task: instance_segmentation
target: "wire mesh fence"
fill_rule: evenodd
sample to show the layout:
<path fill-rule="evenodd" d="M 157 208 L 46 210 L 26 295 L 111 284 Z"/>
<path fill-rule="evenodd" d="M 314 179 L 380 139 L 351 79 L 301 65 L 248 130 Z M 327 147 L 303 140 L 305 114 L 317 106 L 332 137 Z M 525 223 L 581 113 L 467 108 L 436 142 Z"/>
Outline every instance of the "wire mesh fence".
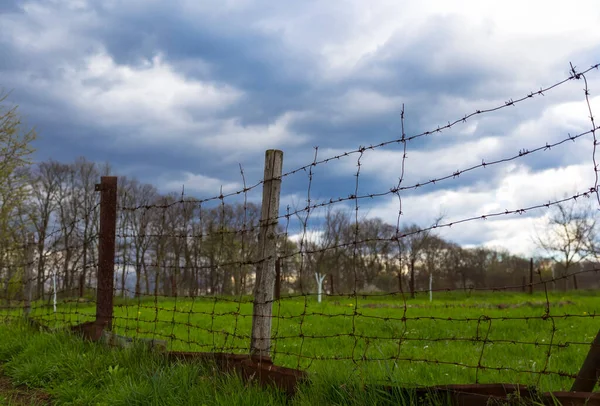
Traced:
<path fill-rule="evenodd" d="M 543 258 L 529 259 L 477 249 L 467 250 L 440 237 L 438 231 L 477 222 L 516 217 L 566 207 L 575 202 L 600 202 L 596 156 L 598 126 L 594 119 L 586 75 L 597 74 L 599 64 L 580 72 L 572 66 L 570 75 L 562 81 L 491 108 L 481 109 L 443 125 L 412 135 L 405 135 L 403 109 L 401 138 L 321 158 L 316 147 L 312 163 L 282 173 L 282 151 L 266 151 L 264 179 L 248 186 L 243 168 L 239 168 L 244 188 L 199 200 L 182 194 L 162 196 L 150 188 L 122 178 L 110 187 L 108 176 L 95 191 L 89 183 L 52 195 L 62 203 L 30 232 L 21 235 L 21 243 L 3 250 L 0 271 L 2 312 L 6 320 L 20 319 L 23 313 L 49 327 L 73 326 L 103 318 L 112 331 L 123 337 L 163 340 L 170 350 L 253 354 L 271 358 L 276 364 L 324 375 L 357 376 L 364 381 L 409 384 L 520 382 L 552 389 L 570 388 L 598 330 L 596 293 L 600 285 L 600 264 L 595 259 L 595 247 L 585 246 L 590 259 L 579 263 L 573 258 L 563 266 Z M 457 157 L 457 170 L 409 184 L 405 178 L 407 147 L 423 137 L 432 137 L 478 117 L 526 104 L 573 83 L 583 86 L 582 97 L 589 112 L 589 127 L 564 137 L 478 164 L 463 166 Z M 562 198 L 519 207 L 491 210 L 456 219 L 436 218 L 429 226 L 417 227 L 404 212 L 403 199 L 414 190 L 449 185 L 458 178 L 564 147 L 571 143 L 588 143 L 595 183 Z M 374 152 L 400 148 L 397 180 L 387 190 L 375 190 L 361 177 Z M 333 163 L 353 170 L 345 196 L 315 196 L 313 187 L 319 176 L 327 177 Z M 280 190 L 294 177 L 307 181 L 306 194 L 298 204 L 280 207 Z M 395 202 L 396 222 L 391 224 L 369 215 L 360 207 L 374 201 Z M 571 217 L 579 244 L 594 227 L 593 209 L 588 217 Z M 113 193 L 114 207 L 107 200 L 100 204 L 99 193 Z"/>

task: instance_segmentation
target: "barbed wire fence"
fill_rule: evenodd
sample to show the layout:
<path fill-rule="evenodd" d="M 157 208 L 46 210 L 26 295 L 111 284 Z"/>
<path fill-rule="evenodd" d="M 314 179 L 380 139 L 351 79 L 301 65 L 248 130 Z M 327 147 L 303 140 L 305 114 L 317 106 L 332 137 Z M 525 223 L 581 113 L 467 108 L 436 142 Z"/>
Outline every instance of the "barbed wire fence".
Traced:
<path fill-rule="evenodd" d="M 184 195 L 141 200 L 114 177 L 104 177 L 96 189 L 102 196 L 98 203 L 69 226 L 59 228 L 45 236 L 43 245 L 31 235 L 26 243 L 3 253 L 1 302 L 5 320 L 21 319 L 23 313 L 41 326 L 100 326 L 87 336 L 98 338 L 102 329 L 114 332 L 113 338 L 126 342 L 138 338 L 158 342 L 172 351 L 250 354 L 255 360 L 324 375 L 331 369 L 345 377 L 359 377 L 362 382 L 392 384 L 522 382 L 556 390 L 572 384 L 571 390 L 592 392 L 596 378 L 593 360 L 580 367 L 598 330 L 595 310 L 559 300 L 551 288 L 555 283 L 579 278 L 591 284 L 598 281 L 600 266 L 594 265 L 549 277 L 531 262 L 525 271 L 505 284 L 485 286 L 448 283 L 435 287 L 415 277 L 416 258 L 410 256 L 412 244 L 421 244 L 436 231 L 488 219 L 518 216 L 583 199 L 600 201 L 596 152 L 598 128 L 593 113 L 587 76 L 599 70 L 598 64 L 580 72 L 573 65 L 567 79 L 494 107 L 478 110 L 441 126 L 413 135 L 405 135 L 404 108 L 401 113 L 402 137 L 320 159 L 317 147 L 311 163 L 283 173 L 283 151 L 267 150 L 263 180 L 248 186 L 243 168 L 239 166 L 244 188 L 198 200 Z M 508 156 L 466 167 L 412 184 L 405 184 L 407 146 L 417 139 L 437 134 L 480 116 L 521 105 L 572 82 L 584 84 L 583 94 L 589 113 L 590 125 L 585 131 Z M 590 138 L 592 146 L 590 171 L 594 170 L 595 183 L 564 198 L 446 221 L 438 220 L 428 227 L 404 228 L 403 194 L 449 182 L 465 174 L 511 162 Z M 397 184 L 386 191 L 365 192 L 361 178 L 366 155 L 391 146 L 401 146 L 401 164 Z M 312 193 L 318 169 L 331 162 L 355 160 L 353 192 L 320 202 Z M 397 223 L 374 233 L 367 231 L 360 209 L 362 202 L 397 198 Z M 307 176 L 305 204 L 280 208 L 281 186 L 290 176 Z M 524 291 L 537 292 L 534 300 L 526 304 L 494 299 L 493 292 Z M 82 233 L 78 226 L 82 218 L 100 219 L 98 231 Z M 353 215 L 329 225 L 322 219 L 348 209 Z M 370 290 L 374 277 L 386 276 L 388 289 Z M 432 302 L 422 299 L 438 291 L 450 299 Z M 438 254 L 451 255 L 449 247 L 438 247 Z M 68 228 L 76 238 L 63 239 Z M 453 292 L 460 292 L 461 301 L 452 299 Z M 255 201 L 262 186 L 262 202 Z M 324 244 L 323 234 L 333 237 Z"/>
<path fill-rule="evenodd" d="M 44 239 L 37 239 L 34 232 L 25 232 L 22 244 L 12 244 L 2 247 L 3 264 L 1 271 L 2 293 L 0 297 L 0 306 L 5 320 L 13 321 L 21 318 L 21 308 L 26 316 L 51 312 L 53 322 L 61 324 L 76 324 L 85 320 L 90 321 L 93 314 L 86 311 L 80 312 L 79 306 L 84 304 L 88 306 L 96 304 L 96 298 L 93 294 L 97 287 L 95 271 L 97 267 L 97 251 L 99 232 L 84 232 L 80 226 L 84 219 L 97 219 L 100 206 L 99 202 L 81 216 L 58 225 L 56 221 L 50 232 L 44 233 Z"/>

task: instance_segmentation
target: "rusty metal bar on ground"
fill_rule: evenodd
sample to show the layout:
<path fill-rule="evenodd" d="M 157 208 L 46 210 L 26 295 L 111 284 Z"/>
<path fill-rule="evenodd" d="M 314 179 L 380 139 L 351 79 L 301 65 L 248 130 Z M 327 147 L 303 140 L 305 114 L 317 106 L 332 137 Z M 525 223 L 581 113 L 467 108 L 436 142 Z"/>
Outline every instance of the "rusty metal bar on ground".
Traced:
<path fill-rule="evenodd" d="M 599 331 L 592 343 L 586 359 L 584 361 L 576 379 L 571 388 L 571 392 L 592 392 L 600 376 L 600 331 Z"/>

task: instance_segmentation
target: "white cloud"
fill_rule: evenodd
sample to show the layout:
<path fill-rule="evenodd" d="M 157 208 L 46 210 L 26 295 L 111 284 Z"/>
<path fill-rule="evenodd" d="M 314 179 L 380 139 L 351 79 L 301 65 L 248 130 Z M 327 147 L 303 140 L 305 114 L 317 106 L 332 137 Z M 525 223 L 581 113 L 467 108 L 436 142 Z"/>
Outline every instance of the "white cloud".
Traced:
<path fill-rule="evenodd" d="M 197 54 L 176 63 L 157 52 L 153 58 L 130 65 L 117 64 L 94 33 L 108 17 L 83 0 L 53 1 L 26 1 L 23 13 L 0 15 L 0 47 L 10 43 L 24 55 L 39 57 L 36 62 L 1 74 L 11 87 L 27 89 L 57 103 L 46 109 L 66 126 L 74 120 L 111 134 L 111 128 L 127 129 L 126 137 L 112 140 L 118 148 L 159 147 L 165 155 L 184 152 L 198 155 L 198 166 L 182 174 L 180 180 L 167 180 L 166 188 L 212 194 L 240 189 L 238 160 L 261 170 L 265 148 L 282 148 L 286 154 L 286 165 L 304 155 L 313 156 L 310 147 L 321 142 L 321 134 L 300 134 L 291 128 L 315 117 L 333 126 L 393 114 L 397 117 L 396 128 L 383 134 L 366 134 L 352 146 L 342 138 L 326 141 L 335 148 L 318 150 L 320 157 L 340 154 L 347 150 L 400 136 L 398 112 L 402 103 L 406 103 L 408 125 L 420 133 L 479 109 L 503 104 L 505 97 L 518 97 L 567 76 L 570 57 L 595 58 L 592 51 L 600 42 L 598 0 L 581 0 L 576 7 L 539 0 L 522 1 L 428 0 L 416 2 L 386 0 L 335 2 L 309 0 L 294 4 L 262 0 L 230 0 L 219 2 L 182 1 L 174 4 L 173 20 L 185 25 L 207 15 L 217 23 L 210 35 L 227 35 L 227 41 L 245 41 L 247 32 L 274 42 L 273 55 L 264 49 L 260 56 L 280 61 L 282 49 L 301 61 L 312 86 L 289 95 L 290 108 L 259 120 L 248 119 L 237 107 L 256 102 L 242 86 L 211 79 L 216 67 Z M 440 134 L 409 144 L 404 185 L 426 181 L 489 160 L 506 157 L 588 129 L 590 124 L 581 81 L 575 81 L 545 95 L 499 112 L 476 117 Z M 517 161 L 472 172 L 477 179 L 469 185 L 451 181 L 417 190 L 419 194 L 403 197 L 404 219 L 426 225 L 441 211 L 453 219 L 540 203 L 591 186 L 593 171 L 591 160 L 591 136 L 557 148 L 562 155 L 543 152 Z M 519 250 L 527 246 L 531 219 L 505 218 L 464 224 L 446 231 L 459 241 L 478 241 Z M 401 145 L 366 152 L 362 158 L 360 191 L 379 192 L 396 185 L 401 169 Z M 448 71 L 464 72 L 463 84 L 476 88 L 461 96 L 428 86 L 398 95 L 383 87 L 387 82 L 411 87 L 397 70 L 405 65 L 443 79 Z M 125 4 L 110 0 L 101 7 L 124 18 L 142 8 L 159 7 L 161 2 L 134 0 Z M 339 178 L 356 174 L 356 155 L 321 167 Z M 388 202 L 379 201 L 369 213 L 395 223 L 399 205 L 394 197 Z M 203 156 L 232 166 L 229 172 L 218 179 L 203 175 Z M 600 112 L 600 77 L 590 75 L 593 111 Z M 182 67 L 202 69 L 202 80 L 184 76 Z M 554 168 L 536 172 L 529 168 L 544 158 Z M 431 110 L 416 112 L 418 122 L 411 122 L 414 106 L 431 105 Z M 328 184 L 311 192 L 318 198 L 340 197 L 317 195 L 329 192 Z M 302 191 L 283 198 L 282 202 L 305 198 Z M 267 113 L 270 106 L 259 105 L 255 110 Z M 586 61 L 572 61 L 581 69 Z M 294 71 L 283 63 L 281 71 Z M 382 85 L 379 92 L 368 84 Z M 51 67 L 37 62 L 51 60 Z M 282 90 L 260 89 L 266 93 Z"/>
<path fill-rule="evenodd" d="M 521 1 L 489 1 L 463 0 L 457 1 L 435 0 L 415 2 L 386 0 L 376 0 L 366 3 L 360 0 L 351 0 L 342 4 L 334 2 L 307 1 L 294 5 L 279 5 L 272 2 L 259 1 L 252 3 L 243 1 L 245 13 L 250 13 L 256 9 L 269 10 L 258 15 L 251 14 L 255 19 L 249 22 L 266 33 L 279 36 L 290 48 L 308 50 L 319 56 L 318 67 L 322 79 L 337 81 L 354 73 L 355 67 L 376 54 L 383 58 L 388 57 L 390 52 L 399 53 L 426 34 L 437 32 L 446 34 L 439 38 L 439 48 L 428 59 L 434 69 L 441 70 L 459 66 L 468 71 L 471 64 L 485 64 L 498 71 L 519 71 L 520 76 L 537 77 L 551 73 L 544 68 L 562 63 L 574 50 L 594 46 L 600 41 L 600 33 L 593 28 L 600 22 L 600 14 L 591 11 L 597 8 L 595 0 L 580 1 L 577 7 L 565 8 L 563 3 L 531 0 L 525 4 Z M 380 77 L 394 77 L 395 72 L 375 66 L 368 74 Z M 440 23 L 453 26 L 452 32 L 438 30 Z"/>
<path fill-rule="evenodd" d="M 75 1 L 61 2 L 60 7 L 49 7 L 49 5 L 33 1 L 25 1 L 23 5 L 23 14 L 19 13 L 0 15 L 0 21 L 2 25 L 0 32 L 0 42 L 4 41 L 9 42 L 21 49 L 27 50 L 29 54 L 56 54 L 61 55 L 76 48 L 84 49 L 98 44 L 95 42 L 86 37 L 73 34 L 84 29 L 92 29 L 101 25 L 101 21 L 96 14 L 86 8 L 84 2 Z"/>
<path fill-rule="evenodd" d="M 207 148 L 215 148 L 225 155 L 225 159 L 229 161 L 235 160 L 241 152 L 245 154 L 252 152 L 257 153 L 272 148 L 276 148 L 286 146 L 291 148 L 305 143 L 307 137 L 290 131 L 288 127 L 296 120 L 303 115 L 302 113 L 292 112 L 287 112 L 276 119 L 273 123 L 265 125 L 243 125 L 236 119 L 228 119 L 222 122 L 219 127 L 215 132 L 200 139 L 197 143 Z"/>
<path fill-rule="evenodd" d="M 139 66 L 118 65 L 108 54 L 101 52 L 87 58 L 80 67 L 64 63 L 61 84 L 40 79 L 31 84 L 61 100 L 65 98 L 77 109 L 82 118 L 94 120 L 92 124 L 104 127 L 119 126 L 137 127 L 128 138 L 116 140 L 120 146 L 129 146 L 138 142 L 163 144 L 184 142 L 207 149 L 218 149 L 220 154 L 225 154 L 226 160 L 235 161 L 240 155 L 285 146 L 295 146 L 304 143 L 306 137 L 288 130 L 289 125 L 303 116 L 301 112 L 286 112 L 268 125 L 242 125 L 238 118 L 215 118 L 215 114 L 243 99 L 243 92 L 229 85 L 212 83 L 186 78 L 177 73 L 161 55 L 142 62 Z"/>
<path fill-rule="evenodd" d="M 122 66 L 116 64 L 111 57 L 105 54 L 98 54 L 89 58 L 82 70 L 65 67 L 67 82 L 73 92 L 72 102 L 81 110 L 105 124 L 113 125 L 126 124 L 144 124 L 148 122 L 168 124 L 179 121 L 190 122 L 188 110 L 207 114 L 214 113 L 239 100 L 242 96 L 242 92 L 230 86 L 187 79 L 174 72 L 171 66 L 160 56 L 156 56 L 150 61 L 144 61 L 141 67 Z"/>
<path fill-rule="evenodd" d="M 584 192 L 594 185 L 594 175 L 592 167 L 583 164 L 559 168 L 554 168 L 534 173 L 525 167 L 515 165 L 509 168 L 497 187 L 491 190 L 484 186 L 480 188 L 470 186 L 451 190 L 443 189 L 418 195 L 406 196 L 402 198 L 403 215 L 401 219 L 403 224 L 417 223 L 420 227 L 429 227 L 438 214 L 444 214 L 443 223 L 454 223 L 460 220 L 489 214 L 516 210 L 546 203 Z M 532 211 L 524 216 L 519 214 L 511 214 L 475 220 L 439 230 L 441 236 L 460 243 L 479 242 L 489 246 L 498 246 L 522 253 L 531 252 L 535 247 L 531 239 L 536 225 L 542 225 L 549 209 L 543 208 Z M 397 218 L 399 206 L 397 197 L 390 197 L 383 203 L 377 203 L 368 214 L 373 217 L 380 217 L 394 225 Z"/>
<path fill-rule="evenodd" d="M 494 129 L 494 112 L 485 117 L 472 119 L 465 124 L 461 123 L 449 130 L 429 135 L 430 147 L 415 149 L 417 140 L 408 142 L 406 157 L 404 161 L 404 187 L 451 175 L 457 171 L 493 161 L 517 156 L 521 151 L 530 150 L 560 141 L 591 129 L 587 105 L 579 88 L 575 89 L 579 94 L 581 100 L 563 103 L 550 104 L 536 116 L 523 118 L 497 113 L 495 115 L 505 121 L 514 120 L 515 124 L 511 126 L 504 125 L 499 128 L 508 128 L 506 134 Z M 378 192 L 395 186 L 402 173 L 403 161 L 402 144 L 392 144 L 386 147 L 366 151 L 361 158 L 361 175 L 377 176 L 376 187 L 369 185 L 363 192 Z M 563 151 L 560 161 L 547 161 L 557 167 L 589 161 L 591 165 L 591 135 L 586 135 L 573 142 L 569 141 L 549 151 Z M 503 168 L 508 164 L 504 163 L 477 169 L 473 173 L 479 180 L 495 183 L 496 178 L 510 172 Z M 341 175 L 355 174 L 357 155 L 342 158 L 332 165 L 332 170 Z M 556 157 L 548 158 L 550 152 L 541 151 L 516 160 L 517 165 L 531 165 L 531 160 L 556 160 Z M 321 156 L 334 156 L 343 154 L 343 149 L 326 149 L 321 152 Z M 591 99 L 592 107 L 600 107 L 600 96 Z M 450 187 L 452 179 L 443 182 Z M 430 130 L 436 127 L 432 126 L 418 131 Z"/>
<path fill-rule="evenodd" d="M 291 241 L 298 243 L 302 241 L 305 243 L 313 243 L 318 244 L 322 239 L 323 235 L 323 231 L 317 230 L 307 230 L 306 232 L 302 232 L 290 235 L 289 237 Z"/>
<path fill-rule="evenodd" d="M 222 192 L 225 194 L 242 189 L 241 183 L 233 182 L 226 182 L 222 180 L 210 177 L 200 174 L 194 174 L 187 171 L 180 180 L 172 180 L 164 183 L 164 188 L 171 191 L 180 191 L 185 190 L 187 196 L 188 192 L 205 194 L 217 196 Z"/>
<path fill-rule="evenodd" d="M 378 115 L 395 111 L 399 112 L 402 105 L 403 99 L 399 96 L 391 97 L 387 97 L 371 90 L 359 89 L 351 89 L 332 102 L 332 109 L 336 112 L 338 117 L 345 121 Z"/>

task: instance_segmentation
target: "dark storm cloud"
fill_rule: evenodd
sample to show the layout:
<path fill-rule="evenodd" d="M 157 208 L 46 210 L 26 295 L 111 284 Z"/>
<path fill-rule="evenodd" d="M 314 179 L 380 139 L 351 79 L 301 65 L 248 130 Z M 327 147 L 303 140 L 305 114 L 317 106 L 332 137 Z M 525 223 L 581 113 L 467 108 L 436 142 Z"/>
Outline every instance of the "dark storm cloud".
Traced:
<path fill-rule="evenodd" d="M 399 136 L 399 109 L 358 119 L 350 117 L 339 123 L 331 122 L 341 98 L 347 90 L 357 87 L 393 97 L 405 97 L 412 115 L 409 125 L 418 129 L 435 124 L 430 121 L 431 111 L 437 108 L 434 95 L 452 94 L 466 97 L 481 90 L 484 83 L 493 77 L 498 79 L 498 70 L 482 61 L 473 61 L 466 67 L 457 62 L 442 70 L 436 70 L 432 59 L 436 54 L 447 50 L 460 27 L 452 19 L 440 19 L 413 42 L 408 43 L 399 35 L 391 39 L 381 48 L 358 63 L 351 77 L 334 83 L 321 82 L 317 88 L 314 78 L 321 61 L 318 55 L 291 49 L 276 35 L 268 35 L 251 28 L 241 15 L 213 18 L 198 16 L 190 20 L 177 6 L 152 4 L 152 6 L 130 10 L 126 8 L 99 12 L 106 23 L 88 33 L 101 40 L 118 63 L 135 65 L 159 52 L 179 71 L 191 78 L 212 80 L 233 85 L 245 92 L 252 103 L 244 103 L 231 112 L 244 124 L 267 123 L 289 110 L 315 110 L 324 117 L 314 122 L 310 119 L 300 120 L 292 127 L 315 137 L 320 145 L 327 145 L 329 140 L 343 140 L 349 144 L 364 142 L 365 137 L 376 142 Z M 372 69 L 385 70 L 390 77 L 376 80 L 368 77 Z M 209 69 L 194 69 L 193 62 L 195 58 Z M 398 47 L 397 42 L 405 42 L 405 47 Z M 428 121 L 421 121 L 419 116 L 426 116 Z"/>
<path fill-rule="evenodd" d="M 383 94 L 431 94 L 432 89 L 437 94 L 450 94 L 466 96 L 479 91 L 492 79 L 499 80 L 510 77 L 510 72 L 504 72 L 491 61 L 460 54 L 465 49 L 461 45 L 466 33 L 471 27 L 465 26 L 461 20 L 454 17 L 435 17 L 420 31 L 418 37 L 408 37 L 402 32 L 397 33 L 375 52 L 362 58 L 357 65 L 358 82 L 371 85 Z M 381 73 L 388 75 L 393 80 L 380 80 Z"/>
<path fill-rule="evenodd" d="M 23 1 L 19 0 L 2 0 L 0 3 L 0 14 L 4 13 L 13 12 L 18 12 L 22 10 L 22 5 Z"/>
<path fill-rule="evenodd" d="M 14 49 L 8 44 L 2 43 L 2 38 L 0 33 L 0 72 L 4 72 L 17 69 L 25 64 L 29 62 L 26 58 L 21 55 L 21 53 Z M 3 86 L 9 86 L 11 85 L 3 82 Z"/>
<path fill-rule="evenodd" d="M 197 79 L 208 79 L 235 85 L 246 93 L 251 103 L 236 106 L 234 111 L 225 110 L 244 125 L 273 121 L 276 116 L 288 110 L 316 110 L 322 115 L 320 120 L 299 119 L 291 128 L 312 137 L 312 144 L 323 147 L 344 145 L 351 149 L 363 144 L 375 143 L 400 136 L 399 111 L 394 111 L 357 118 L 348 117 L 332 123 L 331 117 L 340 108 L 333 103 L 342 99 L 344 93 L 355 85 L 352 79 L 318 89 L 312 87 L 310 66 L 316 62 L 308 57 L 303 59 L 286 48 L 278 38 L 266 36 L 242 27 L 233 27 L 200 19 L 193 24 L 186 22 L 174 7 L 146 7 L 136 13 L 104 15 L 100 30 L 90 30 L 87 34 L 103 43 L 118 63 L 136 65 L 144 58 L 149 58 L 161 52 L 175 68 Z M 136 129 L 114 128 L 101 130 L 87 127 L 82 122 L 77 130 L 63 129 L 60 134 L 60 123 L 41 123 L 41 128 L 54 139 L 84 138 L 88 140 L 69 144 L 69 149 L 94 145 L 94 155 L 102 156 L 101 150 L 109 151 L 110 146 L 98 141 L 109 131 L 116 140 L 127 137 L 127 132 Z M 140 156 L 153 162 L 158 166 L 175 170 L 198 166 L 198 162 L 184 152 L 181 156 L 173 147 L 168 153 L 156 150 L 139 151 L 129 154 L 114 149 L 112 159 L 137 160 Z M 356 84 L 375 90 L 396 88 L 405 93 L 411 91 L 415 78 L 406 77 L 400 72 L 393 83 L 368 83 L 357 80 Z M 202 171 L 208 175 L 223 174 L 223 166 L 209 154 L 202 158 Z M 58 74 L 45 64 L 35 71 L 40 77 L 51 79 L 53 74 Z M 208 71 L 195 72 L 190 66 L 195 58 L 209 66 Z M 339 183 L 333 182 L 333 187 L 325 188 L 329 194 L 348 194 L 347 188 L 338 188 Z M 437 87 L 443 81 L 455 83 L 457 79 L 455 75 L 446 79 L 428 78 Z M 41 147 L 43 156 L 57 150 L 54 144 Z M 105 79 L 93 79 L 100 88 L 110 88 L 111 82 L 97 83 Z M 230 171 L 228 178 L 237 176 L 237 171 Z M 425 44 L 421 43 L 412 50 L 423 49 Z M 414 55 L 406 54 L 407 60 L 416 59 Z M 60 150 L 59 156 L 69 155 L 65 150 Z M 323 181 L 333 181 L 329 175 Z M 421 86 L 420 92 L 428 91 Z M 296 162 L 301 165 L 309 162 Z"/>
<path fill-rule="evenodd" d="M 176 2 L 130 2 L 111 9 L 104 2 L 96 2 L 90 11 L 95 24 L 76 26 L 69 39 L 80 41 L 51 51 L 31 50 L 4 39 L 0 29 L 0 78 L 19 78 L 13 83 L 0 84 L 15 89 L 14 96 L 27 118 L 39 128 L 38 157 L 69 161 L 82 154 L 92 161 L 110 161 L 117 174 L 134 176 L 163 188 L 167 182 L 184 182 L 186 171 L 228 182 L 242 182 L 237 162 L 242 163 L 249 185 L 261 179 L 264 152 L 249 151 L 232 141 L 229 150 L 212 148 L 201 140 L 222 133 L 223 119 L 231 119 L 242 126 L 274 124 L 285 112 L 303 112 L 287 126 L 288 131 L 308 137 L 304 145 L 278 145 L 285 151 L 284 172 L 312 162 L 314 145 L 320 147 L 319 159 L 327 158 L 327 148 L 344 151 L 401 138 L 400 108 L 404 102 L 406 111 L 405 132 L 409 136 L 441 126 L 479 108 L 492 107 L 548 84 L 546 73 L 523 87 L 518 69 L 510 70 L 500 63 L 502 56 L 487 58 L 468 52 L 470 35 L 484 35 L 454 17 L 434 18 L 414 35 L 399 31 L 340 75 L 321 76 L 327 69 L 327 58 L 317 48 L 292 46 L 281 31 L 265 31 L 250 23 L 272 10 L 255 6 L 249 10 L 215 13 L 186 11 Z M 132 117 L 132 124 L 98 123 L 91 111 L 78 109 L 72 100 L 78 96 L 42 87 L 38 83 L 63 83 L 72 73 L 64 71 L 64 65 L 80 67 L 85 58 L 102 47 L 119 64 L 138 68 L 160 53 L 169 66 L 186 79 L 233 87 L 244 96 L 216 111 L 186 107 L 191 122 L 207 124 L 200 129 L 173 126 L 186 134 L 172 134 L 167 127 L 163 136 L 151 135 L 144 141 L 144 133 L 155 131 L 153 117 Z M 433 162 L 414 158 L 416 151 L 434 151 L 476 138 L 491 136 L 508 137 L 515 124 L 527 117 L 537 118 L 548 102 L 544 99 L 471 121 L 480 124 L 473 134 L 461 134 L 466 125 L 409 142 L 407 164 L 412 170 L 404 184 L 430 180 L 425 170 Z M 319 201 L 348 197 L 356 192 L 357 155 L 315 167 L 310 197 Z M 472 172 L 438 184 L 402 192 L 406 199 L 437 190 L 454 190 L 471 185 L 494 190 L 501 177 L 500 166 Z M 442 177 L 465 167 L 462 160 L 469 155 L 488 160 L 514 155 L 520 148 L 540 146 L 533 142 L 512 139 L 493 153 L 465 150 L 452 157 L 457 166 L 434 175 Z M 358 194 L 381 193 L 396 185 L 401 172 L 392 170 L 383 176 L 364 165 L 360 174 Z M 571 161 L 561 155 L 565 150 L 558 149 L 530 156 L 520 161 L 538 171 Z M 284 179 L 283 193 L 305 199 L 308 193 L 308 171 Z M 108 92 L 114 84 L 109 76 L 82 79 L 82 86 Z M 23 14 L 18 2 L 0 2 L 0 25 L 3 13 Z M 321 16 L 321 26 L 330 23 L 324 34 L 345 36 L 334 32 L 339 27 L 334 16 Z M 377 109 L 368 98 L 352 99 L 354 91 L 378 95 L 383 107 Z M 365 199 L 358 202 L 362 216 L 385 199 Z M 54 5 L 58 24 L 65 23 L 60 16 L 76 17 L 78 12 Z M 399 143 L 385 148 L 399 153 L 403 147 Z M 566 72 L 558 70 L 551 80 L 561 80 Z M 480 235 L 464 240 L 474 244 L 482 241 Z M 202 197 L 220 192 L 215 190 L 197 193 Z M 542 142 L 555 140 L 560 135 L 550 134 Z M 591 48 L 582 60 L 588 61 Z M 571 131 L 565 127 L 556 131 Z"/>
<path fill-rule="evenodd" d="M 190 78 L 227 83 L 245 91 L 253 102 L 237 112 L 243 124 L 265 123 L 287 111 L 302 108 L 308 103 L 305 93 L 311 88 L 311 67 L 314 62 L 314 56 L 295 52 L 284 44 L 278 37 L 261 33 L 246 26 L 243 18 L 229 20 L 227 16 L 220 19 L 203 18 L 201 14 L 193 19 L 186 18 L 184 12 L 176 6 L 164 3 L 137 9 L 126 13 L 116 10 L 100 14 L 106 23 L 97 29 L 91 30 L 88 34 L 100 40 L 117 63 L 134 65 L 159 53 L 163 54 L 174 69 Z M 194 68 L 194 59 L 198 59 L 198 64 L 207 65 L 208 69 Z"/>

